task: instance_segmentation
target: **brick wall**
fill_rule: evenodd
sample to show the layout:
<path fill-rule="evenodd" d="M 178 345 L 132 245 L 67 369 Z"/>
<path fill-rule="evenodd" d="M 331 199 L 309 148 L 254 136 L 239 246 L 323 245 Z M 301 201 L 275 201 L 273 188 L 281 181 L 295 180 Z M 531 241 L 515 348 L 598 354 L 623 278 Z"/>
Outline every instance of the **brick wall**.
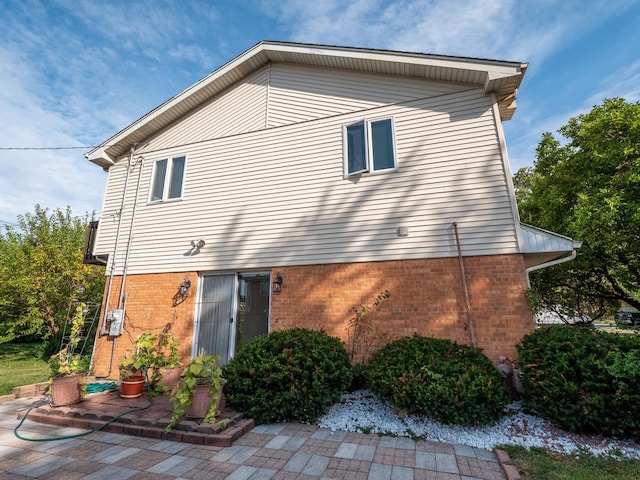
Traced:
<path fill-rule="evenodd" d="M 452 339 L 460 343 L 471 344 L 471 338 L 459 262 L 457 258 L 432 259 L 287 267 L 274 268 L 273 272 L 280 272 L 284 280 L 281 292 L 272 295 L 271 330 L 300 326 L 323 330 L 344 340 L 357 361 L 389 339 L 414 334 Z M 533 316 L 526 297 L 526 277 L 523 259 L 520 255 L 464 257 L 464 262 L 472 313 L 472 320 L 477 344 L 495 364 L 500 355 L 516 358 L 515 344 L 534 327 Z M 372 345 L 352 342 L 353 335 L 348 323 L 355 317 L 358 306 L 370 305 L 379 292 L 389 290 L 391 297 L 369 312 L 365 318 L 372 329 L 360 337 Z"/>
<path fill-rule="evenodd" d="M 300 326 L 315 329 L 322 329 L 346 342 L 348 350 L 354 352 L 354 360 L 358 361 L 390 339 L 415 333 L 454 340 L 461 343 L 471 344 L 462 279 L 458 258 L 433 259 L 284 267 L 273 268 L 272 274 L 279 272 L 284 280 L 281 292 L 272 294 L 271 307 L 271 330 L 277 330 Z M 128 294 L 124 334 L 114 340 L 105 336 L 98 339 L 94 356 L 94 374 L 100 377 L 108 375 L 115 341 L 111 378 L 117 378 L 119 360 L 139 334 L 145 331 L 159 333 L 168 325 L 179 341 L 181 358 L 186 363 L 191 353 L 198 276 L 196 272 L 163 274 L 133 275 L 127 276 L 126 289 Z M 526 278 L 523 258 L 519 255 L 465 257 L 464 262 L 472 311 L 472 319 L 477 344 L 495 364 L 500 355 L 516 358 L 515 344 L 534 327 L 533 316 L 526 297 Z M 349 323 L 355 316 L 358 307 L 369 305 L 378 294 L 386 290 L 392 295 L 364 317 L 372 326 L 368 334 L 359 336 L 360 342 L 353 343 Z M 191 280 L 192 286 L 186 300 L 175 307 L 172 300 L 185 276 Z M 116 308 L 121 277 L 115 277 L 113 283 L 110 308 Z"/>
<path fill-rule="evenodd" d="M 115 337 L 99 336 L 94 353 L 94 374 L 99 377 L 119 378 L 119 360 L 131 346 L 138 335 L 146 331 L 156 334 L 167 328 L 176 335 L 179 345 L 179 351 L 183 363 L 188 361 L 191 355 L 191 346 L 193 334 L 196 295 L 198 286 L 198 276 L 196 272 L 182 273 L 135 275 L 127 275 L 125 289 L 128 294 L 123 336 Z M 191 279 L 192 285 L 184 301 L 174 306 L 173 296 L 178 292 L 178 288 L 185 278 Z M 114 277 L 109 305 L 109 309 L 117 307 L 121 281 L 121 277 Z M 111 361 L 113 349 L 113 363 Z"/>

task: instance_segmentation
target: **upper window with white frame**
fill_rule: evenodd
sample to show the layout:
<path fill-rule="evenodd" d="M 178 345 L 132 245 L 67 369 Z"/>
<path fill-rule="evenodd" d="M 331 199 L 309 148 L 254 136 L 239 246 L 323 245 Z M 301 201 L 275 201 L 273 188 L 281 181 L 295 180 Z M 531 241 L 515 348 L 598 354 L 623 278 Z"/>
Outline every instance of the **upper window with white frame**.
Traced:
<path fill-rule="evenodd" d="M 365 119 L 353 124 L 343 126 L 344 148 L 345 177 L 370 172 L 376 172 L 396 169 L 396 158 L 393 121 L 392 117 L 372 120 Z"/>
<path fill-rule="evenodd" d="M 154 161 L 152 179 L 150 197 L 150 202 L 158 202 L 175 199 L 180 199 L 182 195 L 183 184 L 186 160 L 186 156 L 180 156 Z"/>

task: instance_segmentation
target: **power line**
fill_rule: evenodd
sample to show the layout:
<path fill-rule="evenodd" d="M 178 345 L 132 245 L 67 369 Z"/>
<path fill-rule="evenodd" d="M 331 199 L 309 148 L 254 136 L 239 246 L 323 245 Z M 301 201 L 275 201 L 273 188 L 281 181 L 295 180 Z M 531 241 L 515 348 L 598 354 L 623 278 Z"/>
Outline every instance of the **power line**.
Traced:
<path fill-rule="evenodd" d="M 74 147 L 0 147 L 0 150 L 5 150 L 3 151 L 10 150 L 62 150 L 85 149 L 92 149 L 97 147 L 95 146 L 76 146 Z"/>
<path fill-rule="evenodd" d="M 36 204 L 47 206 L 53 208 L 57 208 L 52 205 L 29 198 L 14 194 L 9 192 L 3 191 L 0 190 L 0 194 L 4 194 L 8 195 L 25 200 L 29 200 L 27 201 L 38 203 Z"/>

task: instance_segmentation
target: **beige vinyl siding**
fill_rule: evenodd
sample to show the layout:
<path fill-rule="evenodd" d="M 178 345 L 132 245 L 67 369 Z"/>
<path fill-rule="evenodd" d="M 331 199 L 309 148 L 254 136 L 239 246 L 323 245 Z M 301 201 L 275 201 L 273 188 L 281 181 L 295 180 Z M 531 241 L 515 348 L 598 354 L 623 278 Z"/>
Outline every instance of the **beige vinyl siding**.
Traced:
<path fill-rule="evenodd" d="M 121 272 L 124 262 L 124 258 L 128 242 L 136 188 L 138 183 L 138 175 L 139 169 L 135 170 L 134 174 L 129 176 L 129 183 L 126 182 L 127 170 L 127 159 L 124 160 L 111 167 L 109 171 L 105 193 L 94 251 L 109 255 L 107 266 L 107 273 L 111 271 L 112 266 Z M 118 240 L 118 250 L 114 260 L 113 251 L 118 231 L 118 225 L 121 220 L 121 225 Z M 125 183 L 127 184 L 127 192 L 123 210 L 121 213 L 122 200 Z M 147 198 L 144 193 L 140 193 L 140 199 L 138 205 L 145 203 Z M 148 177 L 152 168 L 148 168 Z M 148 188 L 150 182 L 150 177 L 146 187 Z"/>
<path fill-rule="evenodd" d="M 182 120 L 176 125 L 164 131 L 150 141 L 146 149 L 155 151 L 173 146 L 186 144 L 253 131 L 265 128 L 268 74 L 268 67 L 263 67 L 221 95 L 216 97 Z M 139 153 L 145 153 L 144 149 Z"/>
<path fill-rule="evenodd" d="M 388 104 L 404 102 L 420 98 L 433 97 L 462 90 L 465 86 L 435 82 L 426 82 L 410 78 L 400 78 L 383 75 L 375 75 L 356 72 L 324 69 L 274 63 L 271 67 L 271 75 L 269 97 L 269 126 L 278 126 L 360 110 L 364 110 Z"/>
<path fill-rule="evenodd" d="M 183 145 L 279 126 L 383 106 L 423 98 L 434 97 L 467 89 L 468 86 L 418 80 L 414 79 L 347 71 L 333 70 L 285 64 L 272 64 L 258 70 L 154 138 L 149 143 L 140 153 L 164 149 L 176 145 Z"/>
<path fill-rule="evenodd" d="M 145 161 L 128 273 L 187 271 L 237 270 L 285 265 L 456 256 L 452 224 L 458 221 L 463 254 L 470 255 L 517 253 L 517 240 L 491 99 L 479 90 L 467 90 L 411 101 L 321 118 L 154 152 Z M 343 169 L 342 126 L 363 117 L 394 117 L 398 163 L 398 171 L 345 179 Z M 182 201 L 147 205 L 152 161 L 159 158 L 187 154 L 186 179 Z M 95 252 L 110 253 L 117 224 L 104 219 L 111 210 L 119 208 L 118 190 L 125 180 L 113 167 Z M 190 240 L 204 238 L 206 245 L 197 255 L 189 255 Z M 398 225 L 409 227 L 409 237 L 397 237 Z M 132 174 L 128 197 L 132 200 L 136 177 Z M 122 228 L 121 243 L 125 243 L 127 232 Z"/>

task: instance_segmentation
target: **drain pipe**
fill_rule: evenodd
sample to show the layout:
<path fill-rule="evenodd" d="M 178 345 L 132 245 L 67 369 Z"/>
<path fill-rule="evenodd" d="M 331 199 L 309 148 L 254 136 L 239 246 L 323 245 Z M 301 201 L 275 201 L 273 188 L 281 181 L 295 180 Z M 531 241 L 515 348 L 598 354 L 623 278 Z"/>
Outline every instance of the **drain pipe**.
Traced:
<path fill-rule="evenodd" d="M 122 278 L 120 289 L 118 308 L 121 308 L 124 303 L 124 294 L 130 253 L 133 237 L 133 231 L 136 212 L 138 202 L 142 169 L 144 158 L 140 157 L 136 160 L 135 165 L 139 165 L 138 177 L 132 212 L 131 220 L 129 230 L 128 240 L 123 267 Z"/>
<path fill-rule="evenodd" d="M 529 276 L 530 272 L 545 268 L 567 262 L 575 259 L 577 255 L 575 248 L 569 256 L 562 257 L 558 259 L 540 264 L 540 265 L 533 266 L 526 269 L 527 279 L 527 287 L 531 289 L 531 285 Z M 581 243 L 578 243 L 578 249 L 581 245 Z"/>
<path fill-rule="evenodd" d="M 126 311 L 126 303 L 128 295 L 125 292 L 126 275 L 133 234 L 133 228 L 140 186 L 140 182 L 142 169 L 143 157 L 140 157 L 132 166 L 131 159 L 135 145 L 134 144 L 131 151 L 128 168 L 128 174 L 135 165 L 140 165 L 136 190 L 132 212 L 132 216 L 130 224 L 128 241 L 124 261 L 119 295 L 118 306 L 119 309 L 123 309 L 123 315 L 122 322 L 124 322 Z M 107 376 L 108 379 L 112 373 L 115 354 L 115 348 L 116 338 L 114 338 L 112 344 L 112 349 L 110 358 L 109 369 Z"/>
<path fill-rule="evenodd" d="M 127 163 L 127 167 L 124 186 L 119 213 L 119 217 L 118 222 L 114 244 L 113 254 L 110 269 L 110 273 L 106 299 L 105 304 L 105 310 L 103 313 L 103 325 L 100 334 L 105 336 L 108 332 L 106 330 L 106 317 L 110 300 L 114 274 L 115 270 L 116 260 L 120 234 L 121 230 L 127 191 L 132 165 L 132 161 L 136 145 L 137 144 L 132 144 L 130 148 L 129 157 Z"/>
<path fill-rule="evenodd" d="M 131 144 L 129 155 L 127 162 L 127 167 L 123 191 L 119 213 L 119 217 L 118 222 L 111 261 L 109 277 L 106 296 L 104 304 L 103 321 L 99 334 L 101 336 L 109 334 L 106 328 L 106 320 L 109 307 L 115 269 L 118 246 L 121 228 L 128 185 L 131 169 L 131 164 L 136 146 L 136 144 Z M 112 371 L 112 367 L 115 350 L 115 337 L 113 341 L 110 365 L 107 377 L 109 377 Z M 96 350 L 98 335 L 94 339 L 94 345 L 90 367 L 93 368 L 93 354 Z"/>
<path fill-rule="evenodd" d="M 453 222 L 456 244 L 459 262 L 465 299 L 466 303 L 466 310 L 467 320 L 469 328 L 471 341 L 473 347 L 477 347 L 477 344 L 474 331 L 473 316 L 469 297 L 467 281 L 465 271 L 459 238 L 457 222 Z"/>

